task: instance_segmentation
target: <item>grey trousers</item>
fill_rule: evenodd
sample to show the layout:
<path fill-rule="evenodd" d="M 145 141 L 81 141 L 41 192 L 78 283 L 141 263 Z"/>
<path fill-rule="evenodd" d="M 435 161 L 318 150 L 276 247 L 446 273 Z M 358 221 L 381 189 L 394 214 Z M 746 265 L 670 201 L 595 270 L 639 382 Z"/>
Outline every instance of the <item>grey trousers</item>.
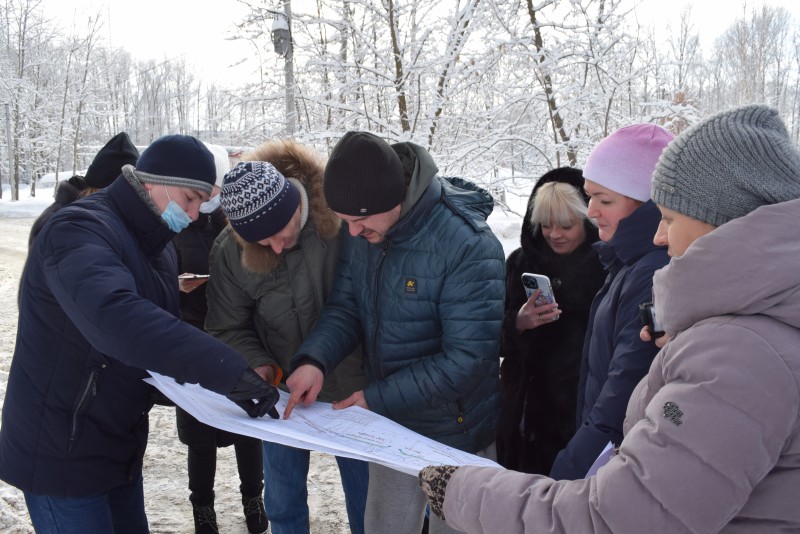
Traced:
<path fill-rule="evenodd" d="M 418 478 L 375 463 L 369 463 L 369 480 L 365 516 L 365 534 L 421 534 L 427 503 L 427 499 L 420 487 Z M 456 534 L 460 532 L 453 529 L 431 512 L 429 520 L 429 534 Z M 477 452 L 478 456 L 496 460 L 496 447 L 494 443 L 487 448 Z"/>

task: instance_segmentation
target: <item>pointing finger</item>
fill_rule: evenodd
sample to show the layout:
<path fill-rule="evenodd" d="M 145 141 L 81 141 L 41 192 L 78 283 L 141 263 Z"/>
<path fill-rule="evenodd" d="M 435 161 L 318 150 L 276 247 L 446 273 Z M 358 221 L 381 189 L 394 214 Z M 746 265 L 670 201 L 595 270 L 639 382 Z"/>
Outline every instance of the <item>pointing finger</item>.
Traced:
<path fill-rule="evenodd" d="M 287 403 L 287 405 L 285 409 L 283 419 L 288 419 L 293 409 L 297 402 L 297 399 L 295 395 L 292 395 Z"/>

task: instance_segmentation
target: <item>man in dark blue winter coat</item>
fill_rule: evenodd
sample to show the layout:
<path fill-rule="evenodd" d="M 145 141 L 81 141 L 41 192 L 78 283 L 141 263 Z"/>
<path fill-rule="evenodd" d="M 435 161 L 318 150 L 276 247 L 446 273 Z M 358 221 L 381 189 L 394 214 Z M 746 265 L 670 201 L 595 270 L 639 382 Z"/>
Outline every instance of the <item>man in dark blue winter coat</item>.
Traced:
<path fill-rule="evenodd" d="M 34 243 L 22 277 L 17 341 L 9 375 L 0 431 L 0 478 L 22 490 L 36 532 L 84 533 L 95 532 L 148 532 L 143 496 L 142 463 L 148 435 L 148 415 L 156 391 L 142 380 L 150 370 L 224 394 L 256 418 L 273 411 L 278 392 L 250 369 L 244 359 L 224 343 L 180 320 L 177 260 L 171 239 L 197 217 L 200 203 L 207 200 L 216 176 L 213 156 L 201 142 L 190 136 L 165 136 L 153 142 L 137 161 L 137 166 L 126 165 L 115 182 L 103 190 L 58 211 L 44 227 Z"/>
<path fill-rule="evenodd" d="M 339 269 L 317 326 L 305 340 L 291 364 L 294 371 L 287 381 L 291 394 L 286 417 L 297 402 L 313 402 L 325 376 L 361 342 L 363 346 L 368 386 L 333 405 L 338 409 L 355 405 L 374 411 L 432 439 L 465 451 L 495 458 L 494 444 L 499 410 L 499 341 L 505 293 L 503 249 L 486 222 L 494 204 L 489 193 L 462 179 L 437 177 L 438 170 L 426 149 L 411 143 L 389 144 L 369 132 L 349 132 L 335 145 L 324 174 L 324 195 L 331 209 L 346 223 L 349 234 L 342 238 Z M 371 463 L 364 531 L 419 534 L 427 501 L 419 487 L 417 478 Z M 439 518 L 431 518 L 430 532 L 452 532 Z"/>

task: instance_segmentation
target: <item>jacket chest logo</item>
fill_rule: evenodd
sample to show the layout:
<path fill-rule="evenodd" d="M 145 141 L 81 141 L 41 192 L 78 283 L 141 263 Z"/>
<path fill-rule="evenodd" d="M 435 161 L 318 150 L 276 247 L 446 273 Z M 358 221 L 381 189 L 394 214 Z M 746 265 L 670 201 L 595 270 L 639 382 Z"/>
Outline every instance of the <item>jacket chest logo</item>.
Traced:
<path fill-rule="evenodd" d="M 416 293 L 417 291 L 417 282 L 415 278 L 410 278 L 410 277 L 405 279 L 405 292 L 408 293 Z"/>
<path fill-rule="evenodd" d="M 683 416 L 683 412 L 679 409 L 678 405 L 672 402 L 665 402 L 663 409 L 663 416 L 669 420 L 676 425 L 681 425 L 682 423 L 681 417 Z"/>

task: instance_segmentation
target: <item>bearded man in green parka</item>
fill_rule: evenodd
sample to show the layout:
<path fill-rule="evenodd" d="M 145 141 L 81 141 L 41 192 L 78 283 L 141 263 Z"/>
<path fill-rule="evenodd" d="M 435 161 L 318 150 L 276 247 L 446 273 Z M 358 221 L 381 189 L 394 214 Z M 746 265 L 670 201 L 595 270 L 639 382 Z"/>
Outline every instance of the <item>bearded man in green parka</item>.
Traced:
<path fill-rule="evenodd" d="M 332 284 L 339 251 L 339 220 L 328 207 L 322 191 L 324 162 L 313 150 L 288 140 L 268 142 L 242 157 L 243 161 L 227 174 L 220 193 L 220 201 L 230 224 L 218 237 L 211 252 L 206 330 L 239 351 L 265 380 L 280 385 L 282 375 L 288 375 L 290 359 L 317 321 Z M 310 529 L 306 482 L 310 452 L 264 441 L 265 507 L 274 533 L 307 533 Z M 352 534 L 362 534 L 368 474 L 365 462 L 337 456 Z M 329 402 L 345 398 L 365 386 L 361 350 L 355 347 L 325 381 L 319 400 Z"/>

